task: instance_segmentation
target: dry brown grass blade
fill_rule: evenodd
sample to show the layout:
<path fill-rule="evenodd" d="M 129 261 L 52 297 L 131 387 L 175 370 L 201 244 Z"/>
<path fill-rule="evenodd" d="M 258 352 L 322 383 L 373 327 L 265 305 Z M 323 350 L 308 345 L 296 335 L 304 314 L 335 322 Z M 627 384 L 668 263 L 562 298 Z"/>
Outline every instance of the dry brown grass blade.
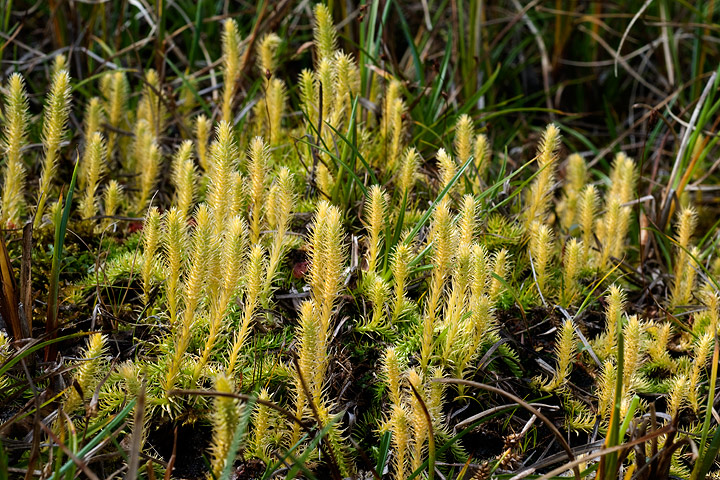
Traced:
<path fill-rule="evenodd" d="M 580 480 L 579 463 L 576 463 L 575 456 L 571 448 L 557 427 L 547 417 L 534 407 L 524 400 L 509 392 L 495 387 L 477 382 L 460 379 L 448 378 L 432 379 L 436 382 L 463 385 L 481 389 L 495 393 L 511 400 L 515 402 L 535 415 L 549 428 L 557 440 L 566 452 L 572 466 L 576 479 Z M 562 471 L 569 470 L 570 468 Z"/>
<path fill-rule="evenodd" d="M 608 448 L 602 449 L 575 460 L 557 468 L 539 477 L 538 480 L 548 480 L 572 468 L 578 468 L 579 465 L 592 459 L 602 457 L 611 453 L 622 451 L 647 442 L 660 436 L 672 432 L 674 428 L 671 423 L 649 434 L 635 440 L 623 444 Z"/>
<path fill-rule="evenodd" d="M 13 338 L 17 340 L 23 338 L 23 330 L 18 312 L 18 299 L 15 279 L 9 255 L 6 247 L 4 238 L 0 236 L 0 314 L 7 325 Z"/>
<path fill-rule="evenodd" d="M 31 271 L 32 261 L 32 246 L 33 222 L 29 222 L 23 227 L 22 246 L 22 254 L 20 278 L 20 298 L 24 313 L 24 322 L 27 327 L 26 338 L 30 338 L 32 334 L 33 307 L 32 303 L 32 275 Z"/>

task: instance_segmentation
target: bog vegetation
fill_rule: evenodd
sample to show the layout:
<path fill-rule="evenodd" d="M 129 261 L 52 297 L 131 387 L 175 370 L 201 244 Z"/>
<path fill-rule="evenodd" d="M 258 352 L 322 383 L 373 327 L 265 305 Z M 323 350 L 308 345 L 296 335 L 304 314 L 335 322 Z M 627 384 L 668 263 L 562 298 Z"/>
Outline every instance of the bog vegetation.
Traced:
<path fill-rule="evenodd" d="M 482 2 L 444 6 L 463 25 L 441 37 L 421 28 L 414 39 L 399 3 L 373 1 L 346 17 L 360 25 L 360 49 L 333 15 L 346 7 L 300 2 L 292 11 L 307 14 L 313 37 L 300 47 L 287 35 L 288 23 L 268 11 L 287 13 L 289 1 L 263 7 L 251 27 L 230 16 L 189 19 L 193 40 L 188 67 L 200 56 L 200 28 L 219 29 L 220 48 L 200 72 L 182 72 L 165 52 L 170 13 L 135 6 L 159 31 L 152 60 L 129 67 L 111 62 L 115 46 L 105 45 L 91 76 L 71 78 L 82 49 L 43 57 L 47 75 L 26 75 L 20 50 L 16 69 L 4 69 L 2 114 L 0 350 L 0 477 L 239 478 L 552 478 L 563 473 L 579 478 L 703 478 L 715 469 L 720 435 L 714 410 L 719 349 L 720 273 L 714 206 L 703 194 L 714 191 L 719 77 L 706 72 L 705 59 L 718 53 L 704 44 L 715 30 L 699 32 L 694 83 L 653 104 L 637 147 L 614 124 L 598 149 L 591 129 L 573 128 L 569 110 L 554 107 L 545 62 L 536 106 L 501 97 L 493 87 L 502 68 L 476 60 L 492 51 L 473 22 L 486 22 Z M 394 63 L 380 27 L 395 14 L 410 53 Z M 555 59 L 569 40 L 571 12 L 542 10 L 558 17 Z M 510 126 L 491 118 L 521 112 L 532 118 L 522 134 L 495 131 Z M 509 2 L 532 34 L 518 48 L 542 38 L 524 6 Z M 421 62 L 439 40 L 446 42 L 429 73 Z M 620 52 L 630 27 L 651 1 L 625 17 Z M 676 52 L 663 67 L 678 76 L 683 58 Z M 452 82 L 447 82 L 454 47 L 461 53 Z M 713 10 L 689 12 L 711 25 Z M 668 2 L 660 2 L 658 15 L 668 19 Z M 7 49 L 13 42 L 6 10 Z M 589 29 L 595 48 L 606 44 Z M 637 75 L 620 55 L 614 61 Z"/>

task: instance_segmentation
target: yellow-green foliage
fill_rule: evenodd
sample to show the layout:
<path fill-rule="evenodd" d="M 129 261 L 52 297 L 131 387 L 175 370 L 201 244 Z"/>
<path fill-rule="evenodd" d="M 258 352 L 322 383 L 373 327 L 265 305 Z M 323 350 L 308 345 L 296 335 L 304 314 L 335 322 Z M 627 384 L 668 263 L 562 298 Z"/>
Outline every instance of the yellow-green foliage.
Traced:
<path fill-rule="evenodd" d="M 102 77 L 101 87 L 105 100 L 104 109 L 106 113 L 108 122 L 111 128 L 108 133 L 108 147 L 107 145 L 108 156 L 111 157 L 115 154 L 115 148 L 117 140 L 117 129 L 127 129 L 128 120 L 127 115 L 127 103 L 129 95 L 129 84 L 124 70 L 108 73 Z"/>
<path fill-rule="evenodd" d="M 554 234 L 549 226 L 535 222 L 530 225 L 530 235 L 529 248 L 534 276 L 541 296 L 547 295 L 547 290 L 549 278 L 548 268 L 552 258 L 554 246 Z"/>
<path fill-rule="evenodd" d="M 314 12 L 315 19 L 313 33 L 317 60 L 320 61 L 332 58 L 337 48 L 337 33 L 334 26 L 332 16 L 327 6 L 319 2 L 315 7 Z"/>
<path fill-rule="evenodd" d="M 223 86 L 222 115 L 221 119 L 225 122 L 232 122 L 231 111 L 236 88 L 236 84 L 240 73 L 240 63 L 241 59 L 239 30 L 236 23 L 233 19 L 229 19 L 224 22 L 224 27 L 222 40 L 223 64 Z"/>
<path fill-rule="evenodd" d="M 579 153 L 568 156 L 564 175 L 559 175 L 560 129 L 550 123 L 539 142 L 533 176 L 524 191 L 507 191 L 528 179 L 528 174 L 498 188 L 486 188 L 502 167 L 491 162 L 491 142 L 503 137 L 485 135 L 475 111 L 460 115 L 431 146 L 435 125 L 418 125 L 417 85 L 371 67 L 372 59 L 363 51 L 364 66 L 341 50 L 330 9 L 322 3 L 313 7 L 313 60 L 294 82 L 281 78 L 283 40 L 275 33 L 252 35 L 244 45 L 234 19 L 222 25 L 222 50 L 221 71 L 188 78 L 188 82 L 220 84 L 214 98 L 201 103 L 185 84 L 178 92 L 153 69 L 133 73 L 133 90 L 123 70 L 99 75 L 100 96 L 85 102 L 84 123 L 72 140 L 82 155 L 73 223 L 81 218 L 94 223 L 102 253 L 91 281 L 73 287 L 77 298 L 90 287 L 119 319 L 138 315 L 151 331 L 138 346 L 137 356 L 117 368 L 99 390 L 102 422 L 138 393 L 146 377 L 147 422 L 209 422 L 213 429 L 210 452 L 212 476 L 222 472 L 243 407 L 233 398 L 174 395 L 171 390 L 211 388 L 223 393 L 260 391 L 259 399 L 276 403 L 318 432 L 335 421 L 322 440 L 322 457 L 303 436 L 306 430 L 262 403 L 254 406 L 243 451 L 245 459 L 273 463 L 292 445 L 311 471 L 331 452 L 343 477 L 351 477 L 359 464 L 345 437 L 346 417 L 339 417 L 349 393 L 381 385 L 378 402 L 356 427 L 391 433 L 390 478 L 406 479 L 429 458 L 431 441 L 451 438 L 444 402 L 467 402 L 471 391 L 432 381 L 449 376 L 473 379 L 521 373 L 510 341 L 523 323 L 535 334 L 538 320 L 562 311 L 570 316 L 557 329 L 554 353 L 541 352 L 556 369 L 552 378 L 534 383 L 563 405 L 569 428 L 594 429 L 596 413 L 602 433 L 614 404 L 615 377 L 622 362 L 623 413 L 634 394 L 666 395 L 667 413 L 703 412 L 709 360 L 720 313 L 712 282 L 699 282 L 695 257 L 717 276 L 720 266 L 710 246 L 701 252 L 691 244 L 698 217 L 690 206 L 678 212 L 672 273 L 638 293 L 637 250 L 629 239 L 637 173 L 635 163 L 622 153 L 616 156 L 607 182 L 588 183 L 591 173 Z M 1 227 L 19 227 L 28 217 L 24 171 L 40 172 L 38 223 L 46 200 L 57 224 L 62 212 L 53 176 L 63 151 L 70 100 L 66 61 L 57 58 L 40 128 L 31 128 L 23 77 L 13 73 L 6 83 L 3 114 Z M 83 394 L 68 388 L 64 408 L 75 413 L 98 386 L 106 340 L 94 333 L 74 376 Z M 671 296 L 656 302 L 674 309 L 703 302 L 708 308 L 678 319 L 689 328 L 648 316 L 627 301 L 657 293 L 670 284 Z M 581 396 L 567 377 L 581 362 L 596 384 Z M 357 377 L 356 356 L 378 360 L 366 377 Z M 143 217 L 142 233 L 120 242 L 133 217 Z M 9 339 L 0 331 L 0 364 L 10 355 Z M 239 90 L 240 77 L 257 80 L 258 89 Z M 594 325 L 604 308 L 603 334 L 592 335 Z M 40 140 L 44 149 L 39 159 L 26 145 Z M 120 287 L 128 302 L 106 301 Z M 479 394 L 471 400 L 485 409 L 490 398 Z M 622 361 L 617 352 L 618 332 L 626 344 Z M 468 169 L 453 183 L 460 167 L 473 157 Z M 537 346 L 533 341 L 522 333 L 523 346 Z M 452 461 L 465 461 L 459 446 Z M 592 348 L 578 352 L 580 338 Z M 360 167 L 358 152 L 371 169 Z M 611 268 L 624 259 L 623 270 Z M 0 377 L 0 387 L 13 386 Z"/>
<path fill-rule="evenodd" d="M 563 190 L 563 196 L 557 207 L 562 226 L 566 229 L 570 229 L 578 220 L 580 194 L 585 185 L 587 178 L 587 168 L 584 160 L 579 154 L 573 154 L 568 157 L 567 162 L 565 184 Z"/>
<path fill-rule="evenodd" d="M 192 156 L 193 145 L 192 141 L 186 140 L 181 145 L 176 152 L 172 164 L 172 181 L 175 191 L 177 208 L 185 219 L 190 211 L 196 196 L 196 171 Z"/>
<path fill-rule="evenodd" d="M 367 227 L 369 231 L 368 239 L 367 272 L 375 272 L 377 265 L 378 256 L 382 247 L 383 235 L 387 213 L 387 203 L 384 192 L 381 187 L 374 185 L 369 190 L 365 205 L 365 219 Z"/>
<path fill-rule="evenodd" d="M 74 375 L 73 382 L 79 386 L 79 391 L 75 388 L 69 389 L 64 407 L 66 411 L 71 412 L 82 406 L 84 400 L 92 397 L 97 386 L 102 377 L 106 362 L 104 357 L 107 353 L 107 337 L 98 333 L 94 333 L 88 339 L 88 343 L 82 354 L 82 360 Z M 82 391 L 82 398 L 79 392 Z"/>
<path fill-rule="evenodd" d="M 563 324 L 557 335 L 555 349 L 555 355 L 557 359 L 557 364 L 553 378 L 542 386 L 542 390 L 551 391 L 566 386 L 572 366 L 572 362 L 576 351 L 576 340 L 575 329 L 572 319 L 567 319 Z"/>
<path fill-rule="evenodd" d="M 542 140 L 537 152 L 538 173 L 527 192 L 526 207 L 524 215 L 527 227 L 535 220 L 544 221 L 551 199 L 551 190 L 554 182 L 558 151 L 560 146 L 560 130 L 553 124 L 549 124 L 543 134 Z"/>
<path fill-rule="evenodd" d="M 60 68 L 53 76 L 52 83 L 44 109 L 42 134 L 43 152 L 43 159 L 39 190 L 39 197 L 34 228 L 37 228 L 40 224 L 52 181 L 55 175 L 60 154 L 61 143 L 66 131 L 71 99 L 70 77 L 68 71 Z"/>
<path fill-rule="evenodd" d="M 83 217 L 88 218 L 93 217 L 97 212 L 98 207 L 96 197 L 96 193 L 100 177 L 104 174 L 106 166 L 105 158 L 106 154 L 104 140 L 102 136 L 99 132 L 95 131 L 89 138 L 86 144 L 82 162 L 85 166 L 85 190 L 81 202 L 80 209 Z"/>
<path fill-rule="evenodd" d="M 699 252 L 693 251 L 690 245 L 690 239 L 694 231 L 697 224 L 697 213 L 691 206 L 682 210 L 678 214 L 678 218 L 676 227 L 677 231 L 675 239 L 676 245 L 676 249 L 674 275 L 674 282 L 671 297 L 671 305 L 676 307 L 682 305 L 686 305 L 690 303 L 695 277 L 696 269 L 693 258 L 697 258 Z"/>
<path fill-rule="evenodd" d="M 144 222 L 143 248 L 144 252 L 143 261 L 142 277 L 143 281 L 143 290 L 145 294 L 145 302 L 149 301 L 150 296 L 151 278 L 156 263 L 155 258 L 156 251 L 158 247 L 160 238 L 160 214 L 157 208 L 154 207 L 149 210 Z"/>
<path fill-rule="evenodd" d="M 214 404 L 212 409 L 211 420 L 213 429 L 211 450 L 212 458 L 211 462 L 212 468 L 212 475 L 208 478 L 219 478 L 221 473 L 225 467 L 236 426 L 239 420 L 242 408 L 236 399 L 223 396 L 217 396 L 214 400 Z M 233 381 L 223 374 L 218 374 L 215 379 L 215 391 L 222 393 L 234 393 Z"/>
<path fill-rule="evenodd" d="M 5 119 L 3 132 L 2 155 L 5 159 L 5 166 L 3 170 L 2 193 L 2 203 L 0 203 L 0 227 L 14 228 L 20 225 L 20 217 L 24 210 L 25 170 L 22 160 L 21 149 L 26 141 L 26 133 L 28 126 L 28 104 L 23 77 L 16 73 L 10 76 L 7 82 L 4 113 Z"/>

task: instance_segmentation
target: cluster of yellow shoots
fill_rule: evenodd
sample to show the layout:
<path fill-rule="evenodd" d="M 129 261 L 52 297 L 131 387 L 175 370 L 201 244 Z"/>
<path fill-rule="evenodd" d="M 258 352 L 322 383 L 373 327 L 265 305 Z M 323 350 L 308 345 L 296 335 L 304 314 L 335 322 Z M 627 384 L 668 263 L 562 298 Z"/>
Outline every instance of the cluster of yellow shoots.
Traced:
<path fill-rule="evenodd" d="M 390 233 L 399 219 L 418 218 L 423 212 L 412 200 L 422 158 L 408 142 L 409 123 L 400 81 L 372 82 L 370 101 L 383 106 L 378 114 L 353 108 L 360 86 L 360 69 L 351 56 L 339 50 L 329 9 L 319 4 L 315 9 L 315 66 L 301 73 L 298 83 L 304 120 L 294 131 L 285 119 L 286 85 L 274 76 L 281 39 L 272 33 L 259 41 L 257 67 L 264 80 L 249 132 L 236 130 L 233 117 L 239 75 L 247 61 L 236 23 L 225 21 L 223 39 L 223 87 L 217 122 L 201 114 L 189 122 L 188 135 L 172 154 L 170 180 L 175 192 L 171 207 L 162 212 L 153 200 L 165 157 L 160 140 L 168 122 L 158 76 L 152 69 L 144 74 L 144 86 L 135 114 L 128 107 L 130 88 L 125 72 L 106 73 L 99 86 L 104 98 L 93 98 L 87 103 L 79 181 L 79 215 L 86 220 L 103 213 L 97 228 L 107 228 L 116 214 L 146 211 L 139 268 L 148 314 L 164 328 L 150 360 L 124 363 L 104 385 L 101 399 L 106 412 L 117 406 L 127 392 L 138 394 L 141 376 L 148 377 L 148 408 L 158 415 L 192 420 L 189 406 L 172 393 L 178 388 L 202 388 L 210 382 L 222 394 L 242 391 L 256 325 L 269 316 L 286 252 L 300 241 L 290 232 L 300 179 L 291 172 L 294 160 L 318 167 L 314 178 L 322 195 L 330 196 L 340 171 L 330 153 L 342 143 L 337 133 L 354 121 L 359 122 L 358 151 L 394 186 L 390 193 L 379 184 L 368 188 L 363 217 L 365 231 L 358 294 L 370 307 L 364 319 L 354 319 L 358 330 L 398 341 L 384 352 L 381 369 L 387 389 L 387 405 L 380 431 L 393 433 L 393 478 L 405 479 L 426 460 L 431 437 L 449 429 L 442 413 L 446 391 L 432 379 L 473 377 L 480 356 L 501 339 L 495 312 L 510 289 L 531 289 L 531 295 L 547 307 L 558 304 L 572 312 L 588 294 L 586 285 L 624 260 L 637 174 L 634 162 L 622 153 L 614 160 L 603 202 L 581 155 L 569 155 L 560 200 L 554 200 L 560 145 L 560 131 L 552 123 L 545 131 L 536 156 L 538 168 L 514 224 L 523 235 L 518 249 L 512 242 L 489 251 L 483 241 L 481 192 L 486 186 L 492 151 L 487 136 L 476 132 L 468 114 L 458 117 L 453 151 L 437 150 L 438 190 L 448 193 L 432 205 L 430 229 L 422 242 L 406 230 L 393 245 Z M 572 428 L 591 428 L 596 418 L 608 418 L 614 393 L 618 328 L 625 341 L 623 393 L 625 409 L 634 394 L 655 391 L 669 392 L 668 413 L 673 415 L 686 406 L 697 411 L 703 395 L 699 387 L 717 326 L 719 297 L 707 283 L 699 296 L 708 309 L 694 315 L 690 330 L 681 332 L 670 323 L 626 315 L 623 289 L 613 285 L 606 296 L 606 332 L 588 343 L 598 360 L 598 405 L 585 405 L 572 398 L 568 380 L 578 349 L 578 327 L 570 317 L 558 328 L 555 374 L 540 387 L 563 394 L 575 410 L 567 421 Z M 258 397 L 288 404 L 296 417 L 330 426 L 325 440 L 344 477 L 354 472 L 350 448 L 337 419 L 338 405 L 327 395 L 329 372 L 333 369 L 331 345 L 340 300 L 351 278 L 343 212 L 326 200 L 318 201 L 307 241 L 309 298 L 298 305 L 295 352 L 298 367 L 278 356 L 274 371 L 259 374 L 289 379 L 287 400 L 263 388 Z M 8 78 L 4 115 L 4 174 L 0 221 L 3 227 L 19 227 L 26 212 L 23 146 L 27 143 L 28 101 L 21 75 Z M 60 156 L 70 105 L 70 82 L 64 58 L 57 57 L 43 122 L 43 163 L 35 221 L 39 224 Z M 299 424 L 289 424 L 264 405 L 255 405 L 245 455 L 269 462 L 278 449 L 309 445 Z M 697 278 L 699 252 L 690 243 L 698 217 L 691 207 L 678 212 L 674 280 L 669 308 L 692 304 Z M 230 397 L 217 397 L 209 415 L 214 430 L 211 449 L 213 475 L 223 470 L 244 405 Z M 96 388 L 106 340 L 93 334 L 86 352 L 87 361 L 74 375 L 86 398 Z M 134 176 L 132 199 L 114 178 L 102 183 L 118 159 L 124 159 L 123 169 Z M 408 287 L 420 278 L 414 267 L 422 260 L 432 267 L 419 295 Z M 662 386 L 647 378 L 648 368 L 661 368 L 671 376 Z M 288 145 L 306 133 L 320 144 L 292 150 Z M 85 401 L 74 391 L 67 395 L 65 408 L 71 412 Z M 417 346 L 417 367 L 408 367 L 406 343 Z M 691 353 L 674 359 L 668 354 L 671 340 L 678 351 Z M 184 108 L 191 112 L 193 97 L 183 90 Z M 464 165 L 468 183 L 455 182 Z M 0 335 L 0 361 L 5 350 Z"/>

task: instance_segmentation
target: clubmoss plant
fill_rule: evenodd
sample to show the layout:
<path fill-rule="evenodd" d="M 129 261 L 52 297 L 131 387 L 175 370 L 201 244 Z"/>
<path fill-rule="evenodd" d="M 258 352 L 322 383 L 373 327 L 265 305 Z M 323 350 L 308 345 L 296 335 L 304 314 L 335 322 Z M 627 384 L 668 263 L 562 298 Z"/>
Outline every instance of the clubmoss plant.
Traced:
<path fill-rule="evenodd" d="M 541 386 L 542 390 L 548 391 L 552 391 L 566 387 L 572 367 L 572 362 L 577 349 L 574 323 L 571 319 L 567 319 L 563 324 L 557 335 L 555 349 L 555 354 L 557 361 L 554 375 L 552 379 Z"/>
<path fill-rule="evenodd" d="M 579 277 L 585 257 L 583 241 L 573 238 L 566 243 L 563 261 L 563 279 L 561 300 L 561 304 L 566 308 L 575 303 L 580 290 Z"/>
<path fill-rule="evenodd" d="M 216 396 L 212 410 L 211 421 L 213 427 L 211 453 L 212 454 L 211 467 L 212 465 L 211 474 L 207 478 L 218 478 L 225 467 L 229 452 L 231 447 L 236 426 L 240 419 L 242 408 L 236 399 L 222 396 Z M 234 393 L 234 387 L 231 379 L 221 373 L 215 377 L 215 391 L 222 393 Z"/>
<path fill-rule="evenodd" d="M 552 229 L 547 225 L 535 222 L 530 225 L 530 232 L 529 251 L 531 258 L 533 273 L 539 293 L 543 297 L 547 296 L 548 292 L 548 284 L 550 277 L 548 270 L 554 251 L 554 235 Z"/>
<path fill-rule="evenodd" d="M 671 296 L 671 306 L 676 307 L 689 304 L 691 300 L 692 292 L 694 285 L 695 273 L 694 262 L 691 255 L 697 258 L 698 251 L 692 251 L 690 240 L 697 224 L 697 213 L 693 207 L 688 207 L 681 210 L 678 214 L 676 239 L 676 253 L 674 261 L 675 265 L 674 272 L 674 281 Z"/>
<path fill-rule="evenodd" d="M 106 156 L 105 143 L 101 133 L 95 131 L 89 138 L 86 144 L 82 162 L 85 166 L 85 190 L 80 205 L 81 214 L 85 219 L 95 216 L 98 210 L 98 204 L 96 196 L 99 181 L 106 169 Z"/>
<path fill-rule="evenodd" d="M 179 147 L 174 156 L 172 164 L 172 173 L 171 178 L 175 191 L 177 207 L 183 218 L 187 218 L 194 203 L 196 196 L 196 189 L 197 177 L 195 165 L 192 158 L 193 142 L 189 140 L 185 140 Z"/>
<path fill-rule="evenodd" d="M 14 73 L 8 79 L 6 89 L 4 116 L 5 117 L 2 147 L 2 153 L 6 160 L 3 172 L 3 184 L 2 203 L 0 203 L 0 227 L 7 228 L 15 228 L 21 225 L 21 216 L 25 207 L 24 194 L 25 190 L 26 174 L 22 159 L 21 149 L 27 140 L 28 118 L 28 103 L 24 80 L 20 74 Z"/>
<path fill-rule="evenodd" d="M 195 135 L 195 143 L 199 163 L 204 172 L 208 172 L 209 170 L 207 149 L 213 122 L 203 114 L 196 116 L 194 129 Z"/>
<path fill-rule="evenodd" d="M 365 204 L 365 221 L 369 232 L 367 240 L 368 241 L 367 258 L 367 272 L 376 273 L 378 257 L 382 249 L 383 237 L 385 229 L 385 223 L 387 216 L 387 201 L 385 193 L 381 187 L 374 185 L 369 189 L 367 198 Z"/>
<path fill-rule="evenodd" d="M 268 147 L 261 137 L 255 137 L 251 142 L 248 152 L 249 162 L 248 168 L 249 182 L 250 214 L 250 239 L 252 243 L 256 243 L 260 240 L 261 226 L 263 222 L 265 194 L 268 174 L 269 152 Z"/>
<path fill-rule="evenodd" d="M 583 158 L 578 154 L 572 154 L 567 158 L 566 176 L 562 198 L 557 207 L 562 226 L 566 231 L 579 221 L 579 203 L 582 191 L 585 186 L 587 179 L 587 167 Z"/>
<path fill-rule="evenodd" d="M 102 78 L 101 87 L 105 100 L 104 108 L 110 128 L 107 135 L 108 140 L 107 145 L 108 157 L 112 158 L 116 153 L 117 133 L 117 129 L 127 129 L 128 119 L 128 102 L 130 86 L 124 71 L 116 71 L 108 73 Z"/>
<path fill-rule="evenodd" d="M 160 238 L 160 229 L 161 217 L 157 207 L 152 207 L 148 212 L 146 216 L 143 228 L 144 233 L 143 238 L 143 264 L 142 273 L 144 300 L 146 303 L 150 301 L 151 287 L 151 283 L 153 275 L 153 271 L 156 264 L 156 254 L 158 249 Z"/>
<path fill-rule="evenodd" d="M 97 386 L 102 378 L 106 364 L 105 356 L 108 350 L 107 341 L 107 337 L 98 333 L 94 333 L 88 339 L 88 343 L 82 354 L 82 361 L 74 375 L 73 383 L 76 383 L 79 388 L 72 388 L 68 390 L 68 394 L 65 402 L 64 407 L 67 412 L 73 412 L 83 405 L 83 401 L 92 397 Z"/>
<path fill-rule="evenodd" d="M 222 110 L 221 120 L 228 123 L 232 123 L 232 117 L 231 112 L 234 98 L 237 87 L 237 83 L 240 73 L 241 52 L 240 47 L 241 42 L 238 28 L 234 19 L 227 19 L 223 25 L 222 48 L 223 81 Z"/>
<path fill-rule="evenodd" d="M 34 227 L 38 228 L 41 222 L 45 204 L 50 193 L 51 183 L 55 175 L 60 154 L 61 143 L 67 131 L 67 121 L 70 109 L 71 97 L 70 77 L 68 71 L 60 68 L 54 75 L 43 113 L 43 128 L 42 132 L 43 158 L 39 189 L 39 196 Z"/>
<path fill-rule="evenodd" d="M 103 194 L 104 214 L 107 217 L 112 217 L 117 214 L 119 209 L 123 202 L 123 187 L 115 180 L 110 180 L 106 186 Z M 112 222 L 112 218 L 106 218 L 104 221 L 104 229 Z"/>
<path fill-rule="evenodd" d="M 441 302 L 453 256 L 453 238 L 454 230 L 451 215 L 445 202 L 441 202 L 435 210 L 430 236 L 433 245 L 432 260 L 435 266 L 432 272 L 428 289 L 428 297 L 424 307 L 422 323 L 423 327 L 421 345 L 421 367 L 423 371 L 427 368 L 433 349 L 435 328 L 440 312 Z"/>
<path fill-rule="evenodd" d="M 560 142 L 560 130 L 553 124 L 549 124 L 544 131 L 537 155 L 538 172 L 526 195 L 526 199 L 524 217 L 526 226 L 530 226 L 532 222 L 537 220 L 544 222 L 551 201 L 551 197 Z"/>

